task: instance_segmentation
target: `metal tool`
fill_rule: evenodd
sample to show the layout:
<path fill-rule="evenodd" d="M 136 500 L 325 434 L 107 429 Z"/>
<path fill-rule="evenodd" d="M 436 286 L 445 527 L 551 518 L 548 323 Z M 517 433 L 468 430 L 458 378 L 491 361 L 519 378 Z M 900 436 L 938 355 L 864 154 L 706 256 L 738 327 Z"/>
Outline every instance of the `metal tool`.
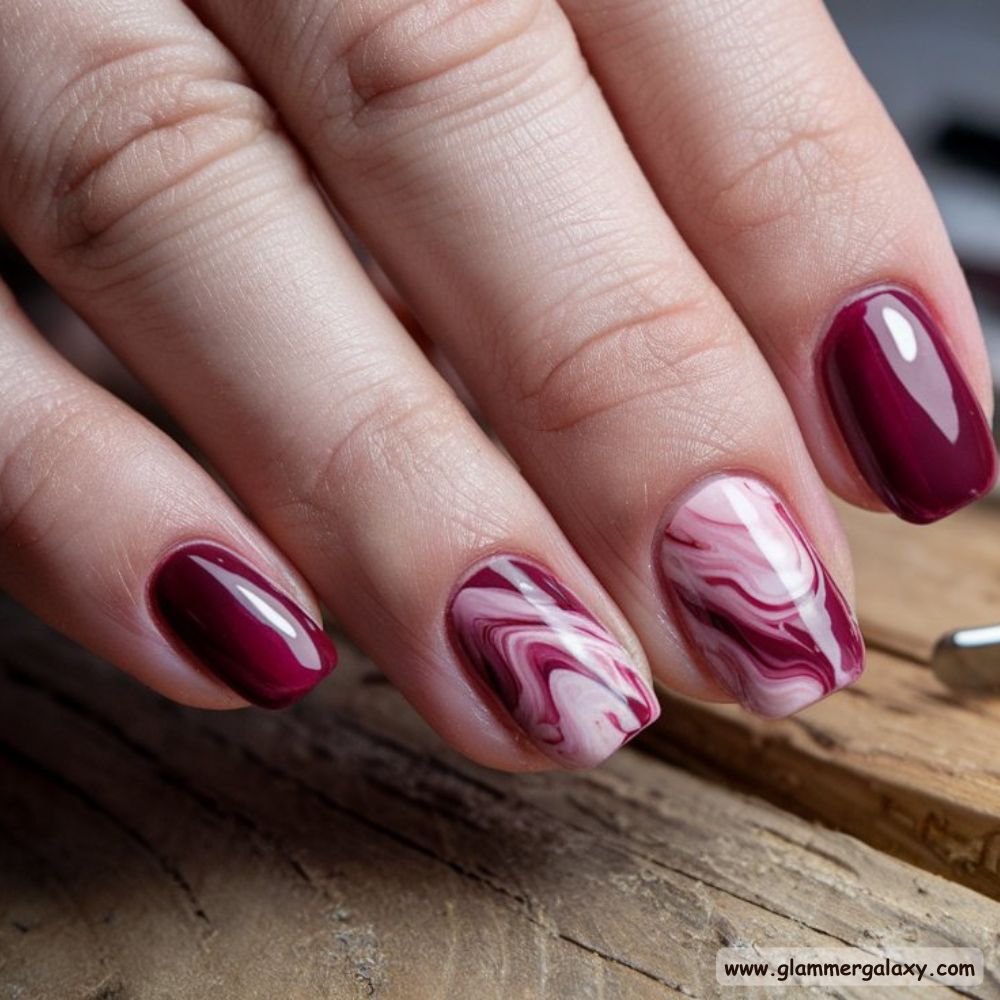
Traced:
<path fill-rule="evenodd" d="M 1000 692 L 1000 624 L 979 627 L 956 629 L 942 636 L 936 643 L 931 659 L 931 668 L 936 677 L 949 687 L 958 690 Z"/>

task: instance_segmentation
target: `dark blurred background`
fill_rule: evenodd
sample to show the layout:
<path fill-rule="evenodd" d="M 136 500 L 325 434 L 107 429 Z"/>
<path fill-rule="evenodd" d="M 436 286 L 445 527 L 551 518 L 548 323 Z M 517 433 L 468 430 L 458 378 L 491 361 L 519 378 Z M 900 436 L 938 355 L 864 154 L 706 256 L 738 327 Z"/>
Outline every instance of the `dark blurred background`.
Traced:
<path fill-rule="evenodd" d="M 935 194 L 972 287 L 989 343 L 995 385 L 1000 379 L 1000 0 L 830 0 L 828 6 L 862 67 L 881 96 L 921 164 Z M 153 411 L 148 399 L 74 316 L 53 297 L 0 236 L 0 275 L 11 284 L 31 317 L 74 361 L 146 413 Z"/>

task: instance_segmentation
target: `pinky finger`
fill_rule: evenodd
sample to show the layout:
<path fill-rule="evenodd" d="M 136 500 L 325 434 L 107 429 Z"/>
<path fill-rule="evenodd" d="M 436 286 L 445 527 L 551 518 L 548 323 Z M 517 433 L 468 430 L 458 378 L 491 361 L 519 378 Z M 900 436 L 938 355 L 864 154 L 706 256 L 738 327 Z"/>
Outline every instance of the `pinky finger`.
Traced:
<path fill-rule="evenodd" d="M 204 471 L 169 438 L 72 367 L 29 326 L 4 288 L 0 292 L 0 586 L 40 617 L 149 686 L 181 703 L 208 708 L 233 708 L 252 702 L 271 708 L 287 705 L 310 690 L 336 663 L 336 652 L 318 624 L 320 611 L 302 581 Z"/>

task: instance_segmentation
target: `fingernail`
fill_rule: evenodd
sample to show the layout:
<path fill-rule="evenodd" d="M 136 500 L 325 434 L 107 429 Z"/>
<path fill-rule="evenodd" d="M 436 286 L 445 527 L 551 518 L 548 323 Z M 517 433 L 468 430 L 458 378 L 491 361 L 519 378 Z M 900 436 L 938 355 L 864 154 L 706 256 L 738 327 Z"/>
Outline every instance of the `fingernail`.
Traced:
<path fill-rule="evenodd" d="M 821 374 L 835 419 L 862 475 L 890 510 L 907 520 L 923 524 L 942 518 L 987 493 L 997 476 L 997 457 L 990 429 L 978 401 L 949 348 L 941 329 L 918 299 L 901 289 L 881 287 L 859 295 L 839 311 L 820 348 Z"/>
<path fill-rule="evenodd" d="M 777 494 L 758 479 L 726 475 L 708 480 L 686 499 L 663 532 L 659 546 L 659 571 L 695 657 L 702 662 L 743 707 L 764 717 L 781 717 L 799 710 L 856 680 L 863 669 L 864 647 L 855 617 L 810 543 Z"/>
<path fill-rule="evenodd" d="M 540 750 L 564 767 L 579 768 L 598 765 L 659 716 L 659 706 L 649 685 L 633 666 L 620 643 L 553 574 L 539 564 L 521 557 L 499 555 L 476 567 L 457 589 L 447 612 L 451 637 L 472 670 L 488 684 L 523 731 Z"/>
<path fill-rule="evenodd" d="M 196 659 L 231 689 L 251 703 L 268 708 L 284 708 L 302 697 L 336 666 L 336 650 L 318 623 L 247 563 L 226 549 L 208 542 L 186 544 L 169 554 L 155 572 L 149 592 L 156 615 Z"/>

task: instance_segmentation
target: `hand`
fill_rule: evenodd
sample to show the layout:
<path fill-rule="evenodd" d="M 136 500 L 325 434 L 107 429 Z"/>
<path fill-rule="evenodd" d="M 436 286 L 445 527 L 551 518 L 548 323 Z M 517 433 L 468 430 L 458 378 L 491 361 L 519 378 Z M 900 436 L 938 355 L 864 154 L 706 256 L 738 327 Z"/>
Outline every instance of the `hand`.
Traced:
<path fill-rule="evenodd" d="M 45 345 L 8 300 L 0 320 L 0 584 L 53 624 L 175 700 L 206 707 L 289 704 L 328 672 L 334 660 L 310 587 L 447 741 L 478 761 L 509 769 L 596 764 L 656 717 L 650 675 L 695 698 L 735 698 L 762 715 L 785 715 L 857 678 L 864 653 L 851 610 L 849 557 L 823 484 L 850 502 L 926 522 L 981 496 L 994 479 L 987 368 L 973 307 L 926 187 L 817 0 L 423 0 L 0 0 L 0 223 L 50 281 L 164 402 L 228 484 L 240 506 L 166 436 L 82 376 Z M 366 277 L 337 228 L 314 176 L 458 372 L 516 464 L 485 436 Z"/>

